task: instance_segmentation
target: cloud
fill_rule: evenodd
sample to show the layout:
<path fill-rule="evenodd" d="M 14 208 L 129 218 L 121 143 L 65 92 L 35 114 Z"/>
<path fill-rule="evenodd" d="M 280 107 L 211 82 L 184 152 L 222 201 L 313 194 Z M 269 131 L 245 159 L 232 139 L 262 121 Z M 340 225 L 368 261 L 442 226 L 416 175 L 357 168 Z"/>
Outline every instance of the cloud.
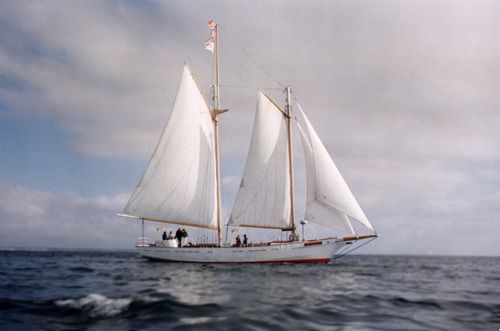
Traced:
<path fill-rule="evenodd" d="M 132 248 L 139 233 L 137 224 L 129 220 L 122 220 L 114 216 L 116 212 L 120 211 L 128 198 L 128 194 L 119 194 L 108 196 L 87 197 L 71 194 L 59 194 L 17 186 L 5 185 L 0 185 L 0 219 L 2 223 L 2 231 L 0 235 L 0 247 L 48 247 L 87 248 Z"/>
<path fill-rule="evenodd" d="M 106 156 L 137 155 L 153 144 L 161 125 L 162 120 L 166 118 L 166 105 L 169 100 L 164 97 L 164 89 L 175 90 L 177 82 L 168 80 L 169 72 L 158 71 L 158 67 L 165 67 L 172 60 L 170 49 L 183 49 L 176 41 L 174 30 L 169 25 L 171 21 L 164 21 L 153 11 L 148 12 L 122 5 L 110 6 L 97 2 L 76 3 L 72 4 L 61 2 L 56 6 L 46 3 L 5 4 L 0 15 L 1 31 L 5 41 L 0 48 L 0 71 L 9 79 L 20 83 L 24 88 L 8 86 L 1 91 L 2 101 L 8 103 L 17 111 L 23 111 L 28 114 L 41 112 L 55 117 L 61 127 L 73 135 L 72 144 L 75 150 L 85 154 Z"/>
<path fill-rule="evenodd" d="M 351 186 L 371 221 L 375 226 L 381 237 L 373 243 L 363 248 L 363 252 L 370 253 L 418 254 L 497 255 L 500 250 L 500 245 L 495 238 L 500 228 L 499 217 L 500 213 L 499 198 L 499 175 L 471 165 L 456 164 L 452 167 L 447 160 L 402 160 L 397 158 L 374 161 L 365 164 L 371 171 L 349 170 L 345 171 L 347 179 L 352 179 Z"/>
<path fill-rule="evenodd" d="M 299 1 L 283 12 L 283 3 L 259 4 L 235 4 L 222 1 L 193 7 L 191 2 L 135 5 L 126 2 L 110 3 L 88 1 L 82 3 L 48 2 L 4 4 L 0 19 L 3 43 L 0 47 L 0 69 L 4 75 L 26 87 L 21 89 L 9 88 L 1 90 L 2 100 L 28 112 L 46 112 L 55 116 L 62 128 L 72 133 L 72 147 L 84 154 L 107 156 L 143 156 L 153 148 L 174 97 L 183 60 L 189 60 L 205 91 L 210 81 L 211 58 L 201 46 L 207 32 L 205 26 L 208 15 L 221 16 L 223 31 L 223 83 L 261 86 L 277 84 L 250 62 L 231 40 L 238 39 L 274 76 L 293 84 L 294 89 L 304 100 L 304 108 L 312 110 L 311 119 L 321 119 L 322 125 L 334 127 L 343 149 L 367 148 L 384 152 L 416 152 L 435 155 L 449 154 L 483 158 L 499 154 L 493 143 L 500 137 L 497 128 L 500 124 L 498 87 L 500 48 L 495 41 L 498 24 L 493 14 L 496 4 L 478 1 L 471 12 L 469 2 L 440 2 L 440 6 L 415 3 L 404 5 L 386 1 L 375 7 Z M 234 129 L 248 125 L 244 113 L 252 113 L 256 91 L 237 91 L 224 89 L 223 102 L 235 112 L 224 123 Z M 230 142 L 226 145 L 228 153 L 239 149 Z M 258 9 L 259 15 L 246 15 Z M 226 130 L 226 137 L 235 130 Z"/>

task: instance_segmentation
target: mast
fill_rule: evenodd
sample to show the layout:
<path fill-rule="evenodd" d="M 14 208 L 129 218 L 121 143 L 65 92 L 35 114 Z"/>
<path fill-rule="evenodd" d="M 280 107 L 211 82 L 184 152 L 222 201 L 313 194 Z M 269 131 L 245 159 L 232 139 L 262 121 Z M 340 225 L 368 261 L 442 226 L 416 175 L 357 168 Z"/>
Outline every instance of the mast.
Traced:
<path fill-rule="evenodd" d="M 145 244 L 144 231 L 144 219 L 141 219 L 142 223 L 142 227 L 141 225 L 142 230 L 142 234 L 141 241 L 143 245 Z"/>
<path fill-rule="evenodd" d="M 296 237 L 295 234 L 296 227 L 295 226 L 295 220 L 294 197 L 294 182 L 293 159 L 292 137 L 291 124 L 292 117 L 291 96 L 291 90 L 290 86 L 287 86 L 285 92 L 286 90 L 286 103 L 287 125 L 288 147 L 289 168 L 290 188 L 290 207 L 291 229 L 294 241 Z"/>
<path fill-rule="evenodd" d="M 215 34 L 215 74 L 214 97 L 214 108 L 213 112 L 214 124 L 214 138 L 215 156 L 216 178 L 216 186 L 217 220 L 217 243 L 219 247 L 221 244 L 221 194 L 220 163 L 219 139 L 218 124 L 218 117 L 220 109 L 219 76 L 219 56 L 218 33 L 218 24 L 216 23 L 214 28 Z"/>

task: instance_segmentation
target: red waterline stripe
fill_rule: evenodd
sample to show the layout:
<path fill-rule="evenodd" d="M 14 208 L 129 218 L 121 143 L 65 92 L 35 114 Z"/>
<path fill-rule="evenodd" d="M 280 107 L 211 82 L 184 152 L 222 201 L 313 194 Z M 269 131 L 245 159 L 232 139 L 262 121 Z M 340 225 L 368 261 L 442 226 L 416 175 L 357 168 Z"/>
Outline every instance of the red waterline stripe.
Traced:
<path fill-rule="evenodd" d="M 312 259 L 292 260 L 285 260 L 265 261 L 260 261 L 242 262 L 235 262 L 238 263 L 286 263 L 326 263 L 330 261 L 330 258 L 318 258 L 316 259 Z M 233 263 L 231 262 L 226 262 L 229 263 Z"/>
<path fill-rule="evenodd" d="M 144 256 L 143 257 L 147 259 L 167 262 L 188 263 L 205 263 L 228 264 L 244 264 L 248 263 L 257 264 L 270 264 L 293 263 L 326 263 L 330 262 L 330 258 L 303 259 L 299 260 L 283 260 L 261 261 L 214 261 L 210 262 L 206 261 L 203 262 L 199 261 L 188 261 L 170 260 L 159 258 Z"/>

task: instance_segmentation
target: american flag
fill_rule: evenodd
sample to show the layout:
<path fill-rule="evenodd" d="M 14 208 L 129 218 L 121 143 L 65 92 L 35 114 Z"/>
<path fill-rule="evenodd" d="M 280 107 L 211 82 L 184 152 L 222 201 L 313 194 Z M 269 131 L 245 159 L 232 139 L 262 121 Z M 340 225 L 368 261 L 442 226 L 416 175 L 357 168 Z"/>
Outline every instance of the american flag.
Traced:
<path fill-rule="evenodd" d="M 214 30 L 217 24 L 215 21 L 215 20 L 212 19 L 208 21 L 208 26 L 210 30 Z"/>
<path fill-rule="evenodd" d="M 208 26 L 210 30 L 210 38 L 205 41 L 204 45 L 205 49 L 206 49 L 214 53 L 215 46 L 216 32 L 215 28 L 216 28 L 217 23 L 212 19 L 208 21 Z"/>
<path fill-rule="evenodd" d="M 213 54 L 214 52 L 215 45 L 214 40 L 210 39 L 209 39 L 206 41 L 205 41 L 204 45 L 205 49 L 211 51 Z"/>

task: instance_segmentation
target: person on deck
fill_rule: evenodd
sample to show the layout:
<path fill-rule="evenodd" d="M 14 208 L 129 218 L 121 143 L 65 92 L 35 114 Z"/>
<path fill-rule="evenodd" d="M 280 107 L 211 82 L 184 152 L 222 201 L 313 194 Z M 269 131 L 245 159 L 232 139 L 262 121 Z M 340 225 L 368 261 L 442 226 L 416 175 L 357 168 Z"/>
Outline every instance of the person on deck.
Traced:
<path fill-rule="evenodd" d="M 184 243 L 185 244 L 186 244 L 188 235 L 187 230 L 186 232 L 185 228 L 182 228 L 182 239 Z"/>
<path fill-rule="evenodd" d="M 247 236 L 245 233 L 243 236 L 244 240 L 243 238 L 243 246 L 247 247 L 246 246 L 248 245 L 248 241 Z"/>
<path fill-rule="evenodd" d="M 162 240 L 167 240 L 167 235 L 165 230 L 162 235 Z"/>
<path fill-rule="evenodd" d="M 174 236 L 172 231 L 170 231 L 168 237 L 169 241 L 171 239 L 175 239 L 175 236 Z"/>
<path fill-rule="evenodd" d="M 236 238 L 236 247 L 240 247 L 241 245 L 241 240 L 239 235 L 237 235 Z"/>
<path fill-rule="evenodd" d="M 176 234 L 175 236 L 178 242 L 178 247 L 182 247 L 182 232 L 181 228 L 178 228 L 177 232 L 176 230 Z"/>

